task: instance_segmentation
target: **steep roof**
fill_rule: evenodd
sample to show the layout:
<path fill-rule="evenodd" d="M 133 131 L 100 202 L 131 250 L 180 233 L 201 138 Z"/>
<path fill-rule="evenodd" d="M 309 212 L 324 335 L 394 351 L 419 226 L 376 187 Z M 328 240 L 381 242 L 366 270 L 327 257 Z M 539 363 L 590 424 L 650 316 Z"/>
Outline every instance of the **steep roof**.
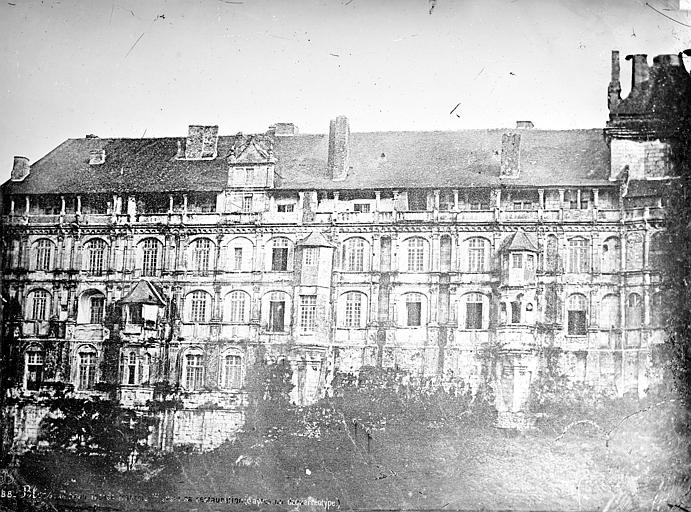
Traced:
<path fill-rule="evenodd" d="M 300 135 L 274 138 L 273 155 L 276 159 L 277 189 L 346 189 L 428 187 L 477 187 L 499 185 L 587 185 L 606 184 L 609 173 L 609 153 L 601 129 L 555 131 L 521 130 L 521 171 L 518 179 L 499 178 L 502 129 L 435 132 L 380 132 L 351 134 L 351 168 L 345 181 L 332 181 L 327 171 L 328 135 Z M 178 143 L 185 138 L 128 139 L 69 139 L 32 165 L 30 174 L 21 182 L 7 182 L 4 186 L 5 192 L 18 194 L 123 193 L 132 192 L 221 191 L 226 187 L 228 176 L 228 157 L 232 154 L 238 136 L 220 136 L 218 142 L 218 155 L 216 159 L 196 160 L 176 159 Z M 89 165 L 89 152 L 104 148 L 106 155 L 105 164 Z"/>
<path fill-rule="evenodd" d="M 319 247 L 334 247 L 334 245 L 327 240 L 321 232 L 317 230 L 312 230 L 309 234 L 305 239 L 300 240 L 297 244 L 298 246 Z"/>
<path fill-rule="evenodd" d="M 535 246 L 523 230 L 519 229 L 505 242 L 503 249 L 506 252 L 517 251 L 521 251 L 538 252 Z"/>
<path fill-rule="evenodd" d="M 128 294 L 119 301 L 121 303 L 131 303 L 156 305 L 161 307 L 165 306 L 165 302 L 163 299 L 162 293 L 158 290 L 154 284 L 146 280 L 140 280 Z"/>

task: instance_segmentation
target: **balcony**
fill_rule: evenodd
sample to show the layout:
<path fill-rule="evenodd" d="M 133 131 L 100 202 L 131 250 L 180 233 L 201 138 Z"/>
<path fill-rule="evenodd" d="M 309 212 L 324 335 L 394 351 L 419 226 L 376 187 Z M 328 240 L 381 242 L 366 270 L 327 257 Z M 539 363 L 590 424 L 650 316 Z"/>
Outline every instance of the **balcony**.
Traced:
<path fill-rule="evenodd" d="M 376 214 L 371 212 L 338 212 L 336 215 L 336 223 L 374 223 Z"/>
<path fill-rule="evenodd" d="M 499 222 L 527 222 L 534 223 L 538 221 L 538 210 L 507 210 L 505 211 L 500 211 L 499 216 Z"/>
<path fill-rule="evenodd" d="M 262 214 L 261 222 L 265 224 L 297 224 L 299 219 L 299 212 L 295 211 L 291 212 L 279 212 L 267 211 Z"/>
<path fill-rule="evenodd" d="M 396 222 L 431 222 L 433 219 L 433 211 L 402 211 L 396 212 Z"/>

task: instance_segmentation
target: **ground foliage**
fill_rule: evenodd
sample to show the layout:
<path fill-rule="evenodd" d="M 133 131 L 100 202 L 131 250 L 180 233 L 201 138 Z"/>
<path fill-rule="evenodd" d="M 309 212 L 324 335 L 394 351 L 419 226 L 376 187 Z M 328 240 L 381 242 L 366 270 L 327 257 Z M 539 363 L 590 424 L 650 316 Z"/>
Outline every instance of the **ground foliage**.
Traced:
<path fill-rule="evenodd" d="M 150 417 L 120 405 L 116 402 L 95 397 L 83 398 L 67 393 L 59 393 L 48 401 L 49 412 L 41 422 L 39 440 L 47 444 L 51 450 L 71 453 L 83 458 L 90 458 L 92 463 L 114 468 L 123 466 L 129 470 L 137 458 L 148 451 L 147 438 L 151 434 L 150 427 L 154 427 L 154 420 Z"/>

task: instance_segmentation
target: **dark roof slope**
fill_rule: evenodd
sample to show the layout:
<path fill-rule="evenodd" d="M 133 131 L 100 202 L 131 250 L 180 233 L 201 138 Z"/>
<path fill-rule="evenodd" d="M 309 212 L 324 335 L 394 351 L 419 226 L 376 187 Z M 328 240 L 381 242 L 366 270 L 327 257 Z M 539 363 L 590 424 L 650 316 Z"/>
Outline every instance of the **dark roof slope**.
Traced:
<path fill-rule="evenodd" d="M 328 135 L 302 135 L 275 138 L 274 155 L 277 160 L 277 189 L 343 189 L 417 187 L 465 187 L 498 185 L 583 185 L 606 184 L 609 173 L 609 152 L 600 129 L 559 131 L 521 130 L 521 171 L 519 179 L 499 178 L 501 138 L 506 129 L 441 132 L 380 132 L 351 134 L 351 169 L 345 181 L 332 181 L 327 172 Z M 218 157 L 212 160 L 176 160 L 178 140 L 184 142 L 184 138 L 134 139 L 69 139 L 32 165 L 30 174 L 21 182 L 9 182 L 4 185 L 6 192 L 22 194 L 65 193 L 106 193 L 200 191 L 220 191 L 226 186 L 228 170 L 227 157 L 232 152 L 236 136 L 221 136 L 218 142 Z M 89 151 L 104 148 L 107 160 L 101 165 L 89 165 Z"/>
<path fill-rule="evenodd" d="M 274 152 L 277 158 L 277 170 L 282 188 L 341 189 L 413 187 L 457 187 L 488 186 L 503 183 L 510 185 L 577 185 L 602 184 L 608 179 L 610 163 L 609 152 L 603 136 L 603 131 L 598 129 L 554 131 L 534 130 L 521 130 L 520 178 L 500 178 L 501 139 L 506 130 L 469 130 L 448 132 L 380 132 L 351 134 L 351 169 L 345 181 L 332 181 L 326 170 L 328 135 L 305 135 L 281 138 L 276 141 Z"/>

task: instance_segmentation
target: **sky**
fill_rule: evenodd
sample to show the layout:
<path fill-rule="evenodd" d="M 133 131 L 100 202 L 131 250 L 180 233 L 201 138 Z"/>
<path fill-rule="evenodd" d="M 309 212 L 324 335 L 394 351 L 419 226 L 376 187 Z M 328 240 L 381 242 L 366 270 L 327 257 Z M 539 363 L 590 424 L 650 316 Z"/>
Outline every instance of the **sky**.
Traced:
<path fill-rule="evenodd" d="M 294 122 L 302 133 L 327 133 L 330 119 L 346 114 L 352 131 L 417 130 L 513 127 L 516 120 L 532 120 L 538 129 L 602 128 L 607 118 L 606 93 L 610 75 L 611 49 L 621 51 L 623 96 L 630 86 L 630 63 L 623 60 L 626 54 L 647 53 L 651 64 L 653 56 L 691 48 L 691 4 L 689 0 L 317 0 L 110 0 L 7 0 L 0 5 L 0 112 L 3 120 L 0 141 L 0 181 L 8 180 L 14 154 L 36 161 L 66 139 L 93 134 L 103 137 L 185 136 L 189 124 L 218 124 L 221 135 L 264 132 L 274 122 Z"/>

